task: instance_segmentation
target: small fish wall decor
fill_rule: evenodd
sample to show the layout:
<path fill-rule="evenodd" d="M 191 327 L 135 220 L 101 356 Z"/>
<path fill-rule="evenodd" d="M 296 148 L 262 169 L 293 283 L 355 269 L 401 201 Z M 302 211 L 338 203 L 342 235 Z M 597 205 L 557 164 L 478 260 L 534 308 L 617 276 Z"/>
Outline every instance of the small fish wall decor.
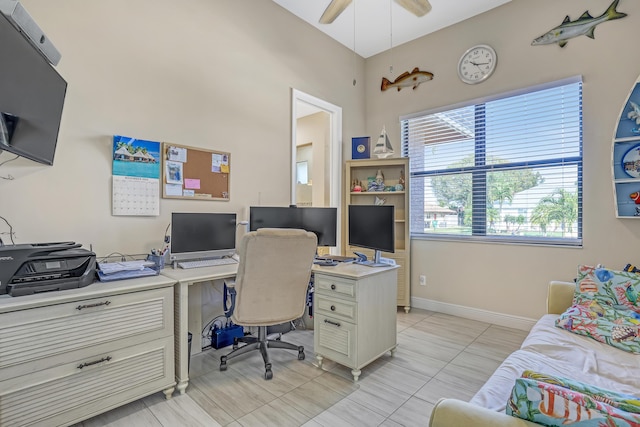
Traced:
<path fill-rule="evenodd" d="M 384 77 L 382 78 L 381 91 L 385 91 L 392 88 L 397 88 L 398 92 L 404 87 L 413 87 L 414 90 L 422 83 L 432 80 L 434 76 L 432 73 L 425 71 L 420 71 L 418 67 L 416 67 L 410 72 L 405 72 L 396 78 L 393 82 Z"/>
<path fill-rule="evenodd" d="M 583 35 L 593 39 L 595 38 L 594 33 L 596 26 L 604 22 L 624 18 L 628 14 L 619 12 L 616 9 L 620 0 L 614 0 L 605 12 L 601 15 L 595 18 L 591 16 L 588 10 L 583 13 L 577 20 L 571 21 L 569 16 L 567 15 L 561 25 L 557 26 L 541 36 L 533 40 L 532 45 L 543 45 L 556 43 L 561 47 L 565 47 L 569 39 Z"/>

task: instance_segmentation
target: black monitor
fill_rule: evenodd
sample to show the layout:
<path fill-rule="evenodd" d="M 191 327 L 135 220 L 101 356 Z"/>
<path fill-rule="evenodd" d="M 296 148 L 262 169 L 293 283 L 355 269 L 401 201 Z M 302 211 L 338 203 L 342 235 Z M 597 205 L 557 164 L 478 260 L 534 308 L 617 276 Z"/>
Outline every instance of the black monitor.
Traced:
<path fill-rule="evenodd" d="M 14 27 L 5 15 L 0 12 L 0 56 L 2 63 L 0 70 L 0 149 L 48 165 L 53 164 L 62 112 L 67 86 L 66 82 L 40 53 L 30 44 L 22 33 Z"/>
<path fill-rule="evenodd" d="M 375 255 L 374 264 L 380 264 L 380 252 L 395 253 L 395 214 L 393 205 L 348 205 L 348 245 L 353 246 L 371 249 L 375 250 Z"/>
<path fill-rule="evenodd" d="M 173 212 L 171 222 L 171 258 L 177 261 L 205 258 L 217 258 L 234 255 L 236 247 L 236 213 L 177 213 Z"/>
<path fill-rule="evenodd" d="M 250 207 L 250 216 L 249 225 L 251 232 L 261 228 L 297 228 L 312 232 L 316 234 L 318 241 L 318 246 L 337 246 L 337 208 L 331 207 L 297 207 L 293 206 L 285 207 L 272 207 L 261 206 L 257 207 Z"/>

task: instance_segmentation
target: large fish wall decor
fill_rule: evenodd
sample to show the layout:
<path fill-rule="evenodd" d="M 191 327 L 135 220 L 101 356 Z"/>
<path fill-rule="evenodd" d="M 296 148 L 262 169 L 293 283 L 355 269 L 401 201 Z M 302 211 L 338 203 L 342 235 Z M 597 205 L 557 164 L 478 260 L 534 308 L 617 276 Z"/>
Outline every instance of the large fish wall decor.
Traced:
<path fill-rule="evenodd" d="M 405 72 L 399 76 L 392 82 L 384 77 L 382 78 L 381 91 L 385 91 L 392 88 L 396 88 L 399 92 L 403 87 L 413 87 L 414 90 L 422 83 L 432 80 L 434 76 L 432 73 L 425 71 L 420 71 L 418 67 L 416 67 L 410 72 Z"/>
<path fill-rule="evenodd" d="M 541 36 L 532 41 L 532 45 L 543 45 L 557 43 L 561 48 L 567 45 L 569 39 L 583 35 L 593 39 L 595 38 L 594 33 L 596 26 L 607 21 L 624 18 L 628 14 L 619 12 L 616 9 L 620 0 L 614 0 L 605 12 L 601 15 L 595 18 L 591 16 L 588 10 L 583 13 L 577 20 L 571 21 L 569 16 L 567 15 L 561 25 L 557 26 Z"/>

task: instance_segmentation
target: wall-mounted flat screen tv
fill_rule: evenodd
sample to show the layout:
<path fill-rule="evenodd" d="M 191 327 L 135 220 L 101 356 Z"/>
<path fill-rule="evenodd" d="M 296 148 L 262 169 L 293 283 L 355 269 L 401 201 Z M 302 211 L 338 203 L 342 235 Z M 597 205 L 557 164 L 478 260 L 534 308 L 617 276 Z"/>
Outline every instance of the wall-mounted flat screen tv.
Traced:
<path fill-rule="evenodd" d="M 66 93 L 67 83 L 49 63 L 10 22 L 7 17 L 0 13 L 0 108 L 0 150 L 4 150 L 46 165 L 52 165 L 57 144 L 59 128 Z"/>

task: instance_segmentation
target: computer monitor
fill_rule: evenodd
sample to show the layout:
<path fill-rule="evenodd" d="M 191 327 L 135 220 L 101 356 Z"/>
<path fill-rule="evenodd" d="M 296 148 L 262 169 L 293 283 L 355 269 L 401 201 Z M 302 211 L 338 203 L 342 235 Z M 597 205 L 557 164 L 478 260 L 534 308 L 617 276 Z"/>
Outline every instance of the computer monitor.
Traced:
<path fill-rule="evenodd" d="M 307 230 L 316 234 L 318 241 L 318 246 L 337 246 L 337 208 L 331 207 L 297 207 L 293 206 L 285 207 L 263 206 L 255 207 L 250 207 L 250 214 L 249 227 L 252 232 L 260 228 L 295 228 Z"/>
<path fill-rule="evenodd" d="M 302 214 L 301 218 L 302 224 L 302 229 L 315 233 L 318 240 L 318 246 L 327 246 L 332 247 L 337 246 L 337 208 L 331 207 L 302 207 L 300 208 L 293 208 L 299 210 Z"/>
<path fill-rule="evenodd" d="M 236 247 L 236 213 L 179 213 L 173 212 L 171 222 L 171 258 L 177 261 L 210 258 L 219 258 L 234 255 Z"/>
<path fill-rule="evenodd" d="M 374 262 L 376 265 L 380 263 L 381 252 L 395 253 L 395 214 L 393 205 L 348 205 L 348 245 L 353 246 L 371 249 L 375 251 Z"/>

